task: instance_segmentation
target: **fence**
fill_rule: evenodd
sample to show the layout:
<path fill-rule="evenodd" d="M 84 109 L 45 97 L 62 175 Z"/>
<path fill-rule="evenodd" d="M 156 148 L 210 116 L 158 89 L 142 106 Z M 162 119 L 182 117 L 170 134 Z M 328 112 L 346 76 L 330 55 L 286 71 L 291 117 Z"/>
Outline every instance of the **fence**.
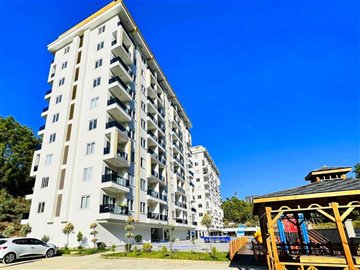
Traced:
<path fill-rule="evenodd" d="M 247 237 L 242 237 L 231 241 L 229 245 L 229 255 L 231 261 L 235 255 L 240 249 L 246 245 L 248 241 Z"/>

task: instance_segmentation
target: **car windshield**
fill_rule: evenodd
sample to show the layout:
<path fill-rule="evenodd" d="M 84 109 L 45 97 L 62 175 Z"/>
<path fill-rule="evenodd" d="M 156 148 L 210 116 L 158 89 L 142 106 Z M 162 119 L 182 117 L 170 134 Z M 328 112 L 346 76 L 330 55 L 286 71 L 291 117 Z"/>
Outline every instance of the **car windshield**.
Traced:
<path fill-rule="evenodd" d="M 6 240 L 1 240 L 0 238 L 0 245 L 1 245 L 7 242 Z"/>

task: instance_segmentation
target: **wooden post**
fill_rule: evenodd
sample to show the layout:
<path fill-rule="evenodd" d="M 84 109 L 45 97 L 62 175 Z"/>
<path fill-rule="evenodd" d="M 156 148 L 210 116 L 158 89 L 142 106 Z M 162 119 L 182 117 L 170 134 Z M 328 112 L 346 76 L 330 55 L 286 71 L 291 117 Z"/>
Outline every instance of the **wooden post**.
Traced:
<path fill-rule="evenodd" d="M 338 230 L 339 236 L 340 237 L 344 252 L 346 261 L 349 268 L 349 270 L 356 270 L 349 246 L 344 228 L 342 222 L 338 207 L 339 207 L 338 203 L 332 202 L 331 204 L 333 211 L 336 225 Z"/>
<path fill-rule="evenodd" d="M 277 270 L 281 270 L 283 269 L 280 263 L 279 264 L 279 259 L 276 241 L 274 230 L 274 223 L 271 216 L 271 207 L 266 207 L 266 213 L 268 228 L 268 232 L 270 236 L 271 246 L 272 251 L 275 264 L 275 269 Z"/>

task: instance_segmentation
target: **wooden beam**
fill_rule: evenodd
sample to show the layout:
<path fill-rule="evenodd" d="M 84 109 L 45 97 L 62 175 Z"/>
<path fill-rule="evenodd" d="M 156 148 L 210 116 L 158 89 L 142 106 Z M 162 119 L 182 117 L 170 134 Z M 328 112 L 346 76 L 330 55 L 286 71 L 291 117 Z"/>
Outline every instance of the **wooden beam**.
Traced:
<path fill-rule="evenodd" d="M 335 218 L 323 210 L 319 209 L 315 210 L 317 211 L 323 215 L 328 218 L 332 221 L 335 222 Z"/>
<path fill-rule="evenodd" d="M 335 192 L 317 193 L 302 195 L 281 196 L 277 197 L 261 198 L 255 198 L 254 200 L 254 204 L 270 202 L 287 201 L 305 199 L 323 198 L 330 197 L 350 196 L 353 195 L 360 195 L 360 191 L 359 189 L 357 190 L 343 191 Z"/>
<path fill-rule="evenodd" d="M 266 212 L 266 216 L 268 225 L 268 232 L 270 236 L 271 247 L 270 247 L 272 251 L 275 264 L 275 270 L 282 270 L 283 268 L 279 262 L 279 258 L 278 253 L 276 241 L 274 230 L 274 226 L 273 221 L 271 215 L 271 207 L 267 207 L 265 208 Z"/>
<path fill-rule="evenodd" d="M 349 246 L 343 224 L 341 218 L 340 213 L 338 207 L 339 207 L 338 203 L 334 202 L 332 202 L 331 205 L 333 209 L 335 220 L 335 221 L 338 231 L 340 237 L 344 252 L 346 261 L 349 268 L 349 270 L 356 270 L 355 267 L 351 252 Z"/>

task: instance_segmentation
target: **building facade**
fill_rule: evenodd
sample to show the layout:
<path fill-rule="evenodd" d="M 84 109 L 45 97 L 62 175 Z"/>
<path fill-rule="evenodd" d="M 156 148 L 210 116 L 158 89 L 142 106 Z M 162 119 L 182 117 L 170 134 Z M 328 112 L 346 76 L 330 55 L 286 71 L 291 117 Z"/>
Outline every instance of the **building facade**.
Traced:
<path fill-rule="evenodd" d="M 191 165 L 191 135 L 189 131 L 191 123 L 131 16 L 122 1 L 114 1 L 60 36 L 47 47 L 54 56 L 48 78 L 51 89 L 44 96 L 50 105 L 41 112 L 46 124 L 40 128 L 38 135 L 42 136 L 42 145 L 34 154 L 31 176 L 36 178 L 33 193 L 26 197 L 32 202 L 29 218 L 21 222 L 32 225 L 32 235 L 41 238 L 44 234 L 50 236 L 50 241 L 61 246 L 67 241 L 61 229 L 69 222 L 75 226 L 75 232 L 81 231 L 85 236 L 84 246 L 91 244 L 90 223 L 97 223 L 98 239 L 108 245 L 123 243 L 125 222 L 129 214 L 135 218 L 135 234 L 141 234 L 144 240 L 160 241 L 166 237 L 165 226 L 171 224 L 176 226 L 175 234 L 178 239 L 186 239 L 194 229 L 194 214 L 191 209 L 192 194 L 194 187 L 189 169 Z M 74 235 L 70 240 L 70 246 L 78 245 Z"/>
<path fill-rule="evenodd" d="M 219 171 L 206 148 L 202 146 L 196 146 L 192 147 L 191 146 L 192 158 L 191 158 L 193 166 L 191 170 L 195 179 L 195 188 L 193 194 L 193 202 L 192 206 L 196 211 L 195 219 L 196 229 L 196 234 L 198 237 L 207 235 L 207 228 L 201 225 L 201 221 L 205 213 L 209 214 L 211 216 L 213 223 L 211 231 L 215 233 L 220 231 L 223 227 L 223 211 L 221 207 L 222 202 L 221 198 L 220 187 Z"/>

